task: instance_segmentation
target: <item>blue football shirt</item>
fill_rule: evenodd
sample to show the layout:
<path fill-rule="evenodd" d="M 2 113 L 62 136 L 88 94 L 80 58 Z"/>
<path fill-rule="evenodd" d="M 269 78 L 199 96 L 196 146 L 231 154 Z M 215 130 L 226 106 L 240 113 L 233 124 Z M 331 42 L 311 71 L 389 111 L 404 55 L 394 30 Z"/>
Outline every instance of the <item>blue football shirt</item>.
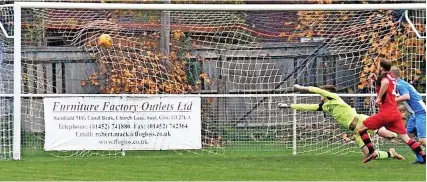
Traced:
<path fill-rule="evenodd" d="M 401 79 L 398 79 L 397 84 L 397 90 L 399 95 L 409 94 L 410 98 L 409 100 L 403 102 L 408 111 L 412 113 L 425 113 L 426 111 L 426 105 L 423 100 L 422 96 L 420 94 L 411 84 Z"/>

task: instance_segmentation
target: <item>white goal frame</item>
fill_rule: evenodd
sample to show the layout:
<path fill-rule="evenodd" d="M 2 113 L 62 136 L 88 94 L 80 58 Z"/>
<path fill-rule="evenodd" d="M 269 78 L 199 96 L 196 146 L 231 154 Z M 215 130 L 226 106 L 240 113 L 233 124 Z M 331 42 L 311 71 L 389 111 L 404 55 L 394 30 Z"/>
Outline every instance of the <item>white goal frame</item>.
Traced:
<path fill-rule="evenodd" d="M 1 7 L 13 7 L 14 13 L 14 22 L 13 35 L 8 35 L 3 26 L 0 26 L 0 29 L 5 33 L 6 37 L 14 39 L 14 86 L 13 94 L 0 94 L 1 97 L 13 97 L 13 115 L 13 160 L 21 160 L 21 98 L 30 97 L 59 97 L 63 96 L 72 97 L 85 97 L 92 96 L 101 97 L 105 96 L 136 97 L 149 97 L 154 95 L 110 94 L 104 95 L 84 94 L 21 94 L 21 83 L 22 79 L 21 72 L 21 8 L 38 8 L 85 9 L 121 9 L 144 10 L 163 10 L 167 11 L 176 10 L 196 10 L 219 11 L 274 11 L 297 10 L 387 10 L 411 10 L 426 9 L 426 4 L 420 3 L 386 4 L 269 4 L 193 4 L 137 4 L 99 3 L 68 3 L 46 2 L 16 2 L 13 4 L 0 6 Z M 261 96 L 294 96 L 294 103 L 297 96 L 318 96 L 314 94 L 285 94 L 277 95 L 265 94 L 263 95 L 257 94 L 252 96 L 260 97 Z M 198 94 L 202 97 L 251 97 L 251 95 L 242 95 Z M 293 142 L 293 152 L 295 155 L 296 149 L 296 138 L 294 137 Z M 358 96 L 366 95 L 367 96 L 374 96 L 374 94 L 358 94 Z M 163 97 L 176 96 L 178 95 L 161 95 Z M 295 123 L 293 136 L 296 136 Z M 355 94 L 339 94 L 342 96 Z M 294 120 L 296 120 L 296 114 L 294 111 Z M 418 31 L 414 31 L 419 35 Z"/>

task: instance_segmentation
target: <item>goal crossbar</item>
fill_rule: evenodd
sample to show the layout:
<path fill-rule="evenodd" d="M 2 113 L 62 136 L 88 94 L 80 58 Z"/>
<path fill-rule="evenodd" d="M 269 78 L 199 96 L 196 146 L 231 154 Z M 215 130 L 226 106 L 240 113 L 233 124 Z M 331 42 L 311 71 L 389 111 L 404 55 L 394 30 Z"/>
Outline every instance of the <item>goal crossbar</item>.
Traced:
<path fill-rule="evenodd" d="M 296 10 L 387 10 L 410 9 L 426 9 L 426 4 L 420 3 L 387 4 L 130 4 L 108 3 L 69 3 L 47 2 L 16 2 L 14 3 L 22 8 L 49 8 L 72 9 L 123 9 L 146 10 L 194 10 L 217 11 L 273 11 Z"/>

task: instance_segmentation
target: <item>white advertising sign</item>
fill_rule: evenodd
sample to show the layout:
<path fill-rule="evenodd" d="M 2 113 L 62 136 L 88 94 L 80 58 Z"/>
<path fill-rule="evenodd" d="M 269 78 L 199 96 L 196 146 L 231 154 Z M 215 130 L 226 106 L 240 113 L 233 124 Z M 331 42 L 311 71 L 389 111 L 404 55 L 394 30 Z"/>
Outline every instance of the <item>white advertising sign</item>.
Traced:
<path fill-rule="evenodd" d="M 45 98 L 44 103 L 45 125 L 45 143 L 44 147 L 46 151 L 77 150 L 160 150 L 187 149 L 201 149 L 202 145 L 201 138 L 201 108 L 200 97 L 192 97 L 159 97 L 137 98 L 103 97 L 78 97 L 56 98 Z"/>

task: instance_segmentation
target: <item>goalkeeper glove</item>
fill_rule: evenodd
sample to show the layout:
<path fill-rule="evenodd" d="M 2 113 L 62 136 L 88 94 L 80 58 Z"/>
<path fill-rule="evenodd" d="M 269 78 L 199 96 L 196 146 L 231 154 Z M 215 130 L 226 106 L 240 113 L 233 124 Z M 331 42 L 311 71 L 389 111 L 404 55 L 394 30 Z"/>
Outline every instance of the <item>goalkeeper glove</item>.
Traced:
<path fill-rule="evenodd" d="M 298 90 L 303 90 L 307 91 L 308 89 L 308 87 L 301 86 L 297 84 L 293 85 L 294 88 Z"/>
<path fill-rule="evenodd" d="M 279 103 L 278 106 L 280 108 L 291 108 L 291 105 L 289 104 L 283 103 Z"/>

